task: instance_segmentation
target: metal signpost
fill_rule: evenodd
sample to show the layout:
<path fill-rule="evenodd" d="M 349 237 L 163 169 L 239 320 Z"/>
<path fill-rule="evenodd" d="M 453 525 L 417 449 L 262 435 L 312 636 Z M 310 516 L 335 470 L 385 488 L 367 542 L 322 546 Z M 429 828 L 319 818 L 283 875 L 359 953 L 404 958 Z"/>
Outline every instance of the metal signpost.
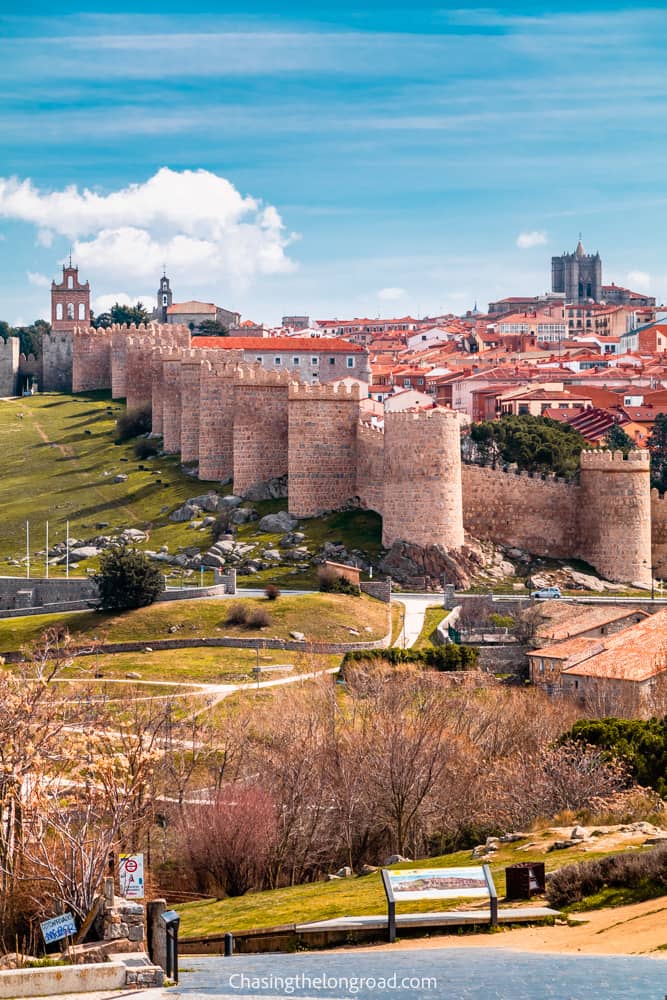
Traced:
<path fill-rule="evenodd" d="M 396 902 L 405 902 L 413 900 L 428 900 L 466 898 L 488 896 L 490 903 L 490 925 L 494 927 L 498 925 L 498 907 L 497 894 L 491 873 L 488 865 L 456 868 L 396 870 L 382 869 L 382 878 L 388 905 L 388 941 L 394 943 L 396 936 Z"/>
<path fill-rule="evenodd" d="M 59 916 L 52 918 L 41 923 L 40 926 L 45 944 L 49 945 L 68 937 L 76 936 L 77 930 L 74 918 L 72 914 L 68 912 Z"/>
<path fill-rule="evenodd" d="M 135 898 L 142 899 L 144 895 L 144 854 L 119 854 L 119 881 L 120 895 L 127 899 Z"/>

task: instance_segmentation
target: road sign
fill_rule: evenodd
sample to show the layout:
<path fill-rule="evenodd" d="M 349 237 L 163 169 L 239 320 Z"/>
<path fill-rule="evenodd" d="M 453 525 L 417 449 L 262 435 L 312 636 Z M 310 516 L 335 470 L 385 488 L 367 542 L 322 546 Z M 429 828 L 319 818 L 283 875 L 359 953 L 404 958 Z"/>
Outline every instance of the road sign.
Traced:
<path fill-rule="evenodd" d="M 67 937 L 76 935 L 77 931 L 74 916 L 69 912 L 45 921 L 40 924 L 45 944 L 51 944 Z"/>
<path fill-rule="evenodd" d="M 120 895 L 126 898 L 144 898 L 144 858 L 143 854 L 119 854 L 119 879 Z"/>

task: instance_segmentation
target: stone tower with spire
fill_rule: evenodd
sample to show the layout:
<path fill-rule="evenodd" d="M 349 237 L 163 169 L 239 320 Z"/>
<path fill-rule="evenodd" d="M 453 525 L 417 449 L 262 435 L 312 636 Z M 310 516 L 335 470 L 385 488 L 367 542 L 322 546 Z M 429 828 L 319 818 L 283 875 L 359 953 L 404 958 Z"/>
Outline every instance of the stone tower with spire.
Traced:
<path fill-rule="evenodd" d="M 167 323 L 167 313 L 168 307 L 172 305 L 173 296 L 170 286 L 170 282 L 166 274 L 166 269 L 163 269 L 163 274 L 160 280 L 160 285 L 157 294 L 157 304 L 156 309 L 153 314 L 153 317 L 162 323 Z"/>
<path fill-rule="evenodd" d="M 589 300 L 599 302 L 602 297 L 602 267 L 599 253 L 587 254 L 583 246 L 581 235 L 574 253 L 564 253 L 560 256 L 552 258 L 552 292 L 557 293 L 563 293 L 567 303 L 582 303 Z"/>

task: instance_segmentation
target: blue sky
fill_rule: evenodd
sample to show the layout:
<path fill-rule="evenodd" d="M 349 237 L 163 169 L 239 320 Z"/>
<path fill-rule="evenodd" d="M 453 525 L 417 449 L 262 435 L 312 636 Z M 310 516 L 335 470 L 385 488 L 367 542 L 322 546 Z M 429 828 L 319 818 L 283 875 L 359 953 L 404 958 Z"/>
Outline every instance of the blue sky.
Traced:
<path fill-rule="evenodd" d="M 87 4 L 84 10 L 29 2 L 19 16 L 0 0 L 0 255 L 0 316 L 17 323 L 48 313 L 48 283 L 71 245 L 100 307 L 119 296 L 153 295 L 164 260 L 177 299 L 204 298 L 270 323 L 285 313 L 306 312 L 315 317 L 460 311 L 501 295 L 543 292 L 549 287 L 549 256 L 573 248 L 581 229 L 587 249 L 601 250 L 605 277 L 667 298 L 667 270 L 664 259 L 667 73 L 663 70 L 667 12 L 658 5 L 588 4 L 473 6 L 383 3 L 199 3 Z"/>

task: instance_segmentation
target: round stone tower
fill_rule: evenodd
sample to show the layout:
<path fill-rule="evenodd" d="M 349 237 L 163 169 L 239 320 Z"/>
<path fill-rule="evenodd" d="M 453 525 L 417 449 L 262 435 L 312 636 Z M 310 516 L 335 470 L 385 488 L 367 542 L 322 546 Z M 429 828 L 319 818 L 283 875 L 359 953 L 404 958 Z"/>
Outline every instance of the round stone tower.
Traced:
<path fill-rule="evenodd" d="M 383 502 L 383 546 L 388 547 L 397 541 L 405 541 L 421 546 L 440 545 L 447 549 L 460 549 L 464 541 L 459 419 L 457 412 L 441 408 L 426 411 L 385 413 L 384 497 Z"/>
<path fill-rule="evenodd" d="M 651 532 L 650 458 L 648 450 L 633 450 L 625 460 L 621 451 L 584 451 L 581 455 L 579 523 L 579 540 L 581 556 L 609 580 L 636 583 L 650 587 L 652 573 Z"/>

